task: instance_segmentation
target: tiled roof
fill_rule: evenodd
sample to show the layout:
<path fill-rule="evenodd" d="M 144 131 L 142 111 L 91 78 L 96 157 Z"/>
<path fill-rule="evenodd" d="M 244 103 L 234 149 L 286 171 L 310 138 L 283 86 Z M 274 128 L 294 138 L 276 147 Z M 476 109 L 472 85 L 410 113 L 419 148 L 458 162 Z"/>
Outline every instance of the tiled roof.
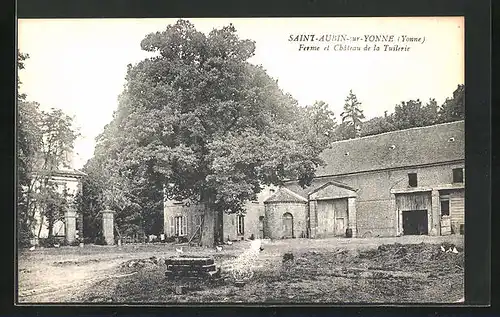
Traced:
<path fill-rule="evenodd" d="M 299 195 L 284 187 L 280 187 L 278 191 L 265 200 L 264 199 L 264 203 L 281 202 L 298 202 L 303 203 L 307 202 L 307 199 Z"/>
<path fill-rule="evenodd" d="M 465 156 L 465 140 L 464 121 L 453 122 L 424 127 L 413 128 L 336 142 L 320 155 L 327 165 L 318 169 L 315 176 L 325 176 L 347 174 L 366 171 L 415 166 L 458 160 L 463 160 Z"/>

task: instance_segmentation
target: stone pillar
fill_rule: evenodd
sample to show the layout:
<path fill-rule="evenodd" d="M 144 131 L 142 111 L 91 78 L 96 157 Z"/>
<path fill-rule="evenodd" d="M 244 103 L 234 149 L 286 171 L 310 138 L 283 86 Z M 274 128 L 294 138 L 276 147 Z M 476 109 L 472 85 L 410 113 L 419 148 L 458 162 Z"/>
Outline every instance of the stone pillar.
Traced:
<path fill-rule="evenodd" d="M 399 222 L 399 212 L 396 205 L 396 201 L 395 194 L 390 193 L 390 209 L 393 213 L 394 215 L 394 220 L 393 224 L 395 229 L 395 236 L 400 236 L 401 234 L 401 228 Z"/>
<path fill-rule="evenodd" d="M 309 212 L 310 222 L 309 220 L 310 226 L 310 238 L 316 238 L 317 230 L 317 201 L 315 200 L 310 200 L 309 203 Z"/>
<path fill-rule="evenodd" d="M 114 245 L 114 211 L 110 210 L 106 210 L 102 211 L 102 221 L 103 235 L 107 245 Z"/>
<path fill-rule="evenodd" d="M 440 201 L 439 191 L 438 190 L 434 190 L 432 191 L 431 202 L 431 221 L 429 224 L 429 234 L 432 235 L 440 235 L 441 233 L 440 222 L 441 218 Z"/>
<path fill-rule="evenodd" d="M 71 209 L 67 210 L 64 216 L 65 218 L 65 230 L 66 240 L 68 243 L 72 243 L 75 241 L 76 237 L 76 217 L 77 215 L 76 210 L 69 208 Z"/>
<path fill-rule="evenodd" d="M 353 230 L 352 231 L 352 236 L 353 238 L 357 237 L 357 227 L 356 206 L 356 198 L 354 197 L 349 197 L 348 200 L 348 227 Z"/>

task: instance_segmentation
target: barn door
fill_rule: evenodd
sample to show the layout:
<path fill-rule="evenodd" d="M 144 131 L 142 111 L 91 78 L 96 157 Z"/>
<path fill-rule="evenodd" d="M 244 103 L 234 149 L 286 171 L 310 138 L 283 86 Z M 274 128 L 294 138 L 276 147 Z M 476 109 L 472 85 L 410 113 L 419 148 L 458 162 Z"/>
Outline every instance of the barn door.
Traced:
<path fill-rule="evenodd" d="M 284 238 L 292 238 L 293 236 L 293 216 L 289 213 L 285 213 L 283 216 L 283 234 Z"/>
<path fill-rule="evenodd" d="M 409 211 L 403 211 L 403 235 L 417 235 L 428 234 L 428 219 L 427 210 L 413 210 Z"/>

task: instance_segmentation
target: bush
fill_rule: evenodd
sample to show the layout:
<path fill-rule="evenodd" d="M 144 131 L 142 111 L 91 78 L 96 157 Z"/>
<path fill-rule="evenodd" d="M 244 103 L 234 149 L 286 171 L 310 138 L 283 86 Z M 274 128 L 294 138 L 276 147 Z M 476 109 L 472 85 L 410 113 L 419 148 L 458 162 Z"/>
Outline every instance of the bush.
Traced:
<path fill-rule="evenodd" d="M 28 233 L 21 233 L 18 237 L 18 247 L 23 248 L 27 248 L 31 247 L 31 235 Z"/>
<path fill-rule="evenodd" d="M 49 248 L 54 247 L 55 244 L 63 245 L 65 244 L 64 241 L 60 241 L 62 240 L 57 238 L 53 236 L 52 237 L 44 238 L 40 238 L 39 241 L 39 245 L 42 247 Z"/>
<path fill-rule="evenodd" d="M 175 242 L 175 237 L 171 236 L 169 237 L 165 237 L 165 243 L 171 243 Z"/>
<path fill-rule="evenodd" d="M 80 239 L 76 239 L 68 245 L 73 246 L 79 246 L 81 242 L 84 242 Z"/>
<path fill-rule="evenodd" d="M 103 235 L 102 234 L 98 236 L 95 240 L 95 244 L 98 245 L 107 245 L 107 243 Z"/>

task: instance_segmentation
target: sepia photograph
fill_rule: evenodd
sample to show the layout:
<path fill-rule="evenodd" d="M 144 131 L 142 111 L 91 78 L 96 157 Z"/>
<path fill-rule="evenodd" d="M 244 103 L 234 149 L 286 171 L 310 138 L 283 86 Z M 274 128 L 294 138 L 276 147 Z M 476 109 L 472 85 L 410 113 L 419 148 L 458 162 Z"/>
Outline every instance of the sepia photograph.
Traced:
<path fill-rule="evenodd" d="M 187 304 L 453 304 L 465 302 L 465 97 L 464 16 L 430 17 L 185 18 L 18 19 L 17 27 L 17 102 L 16 303 L 21 305 L 50 304 L 176 305 Z"/>

